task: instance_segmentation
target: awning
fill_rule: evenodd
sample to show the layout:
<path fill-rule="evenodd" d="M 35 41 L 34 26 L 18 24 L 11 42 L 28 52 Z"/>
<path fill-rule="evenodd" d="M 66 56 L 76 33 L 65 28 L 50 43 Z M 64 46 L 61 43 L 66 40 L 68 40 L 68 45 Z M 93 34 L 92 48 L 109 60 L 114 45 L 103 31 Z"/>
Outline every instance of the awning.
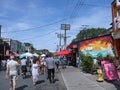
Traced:
<path fill-rule="evenodd" d="M 67 50 L 61 50 L 61 51 L 56 53 L 56 56 L 67 55 L 71 53 Z"/>
<path fill-rule="evenodd" d="M 77 48 L 77 45 L 75 44 L 71 44 L 66 47 L 68 48 L 72 48 L 70 49 L 74 48 Z"/>

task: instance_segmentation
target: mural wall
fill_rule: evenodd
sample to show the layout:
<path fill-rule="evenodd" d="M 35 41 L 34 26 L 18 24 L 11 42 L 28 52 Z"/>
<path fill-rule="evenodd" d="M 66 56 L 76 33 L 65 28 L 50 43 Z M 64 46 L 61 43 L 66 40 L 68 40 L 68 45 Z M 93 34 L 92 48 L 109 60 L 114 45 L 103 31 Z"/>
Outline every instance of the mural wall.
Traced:
<path fill-rule="evenodd" d="M 87 53 L 91 54 L 93 58 L 96 58 L 98 54 L 102 54 L 103 57 L 107 57 L 105 56 L 108 55 L 108 54 L 112 56 L 114 56 L 114 55 L 113 51 L 114 53 L 113 49 L 113 41 L 111 37 L 109 36 L 103 36 L 105 37 L 101 37 L 88 40 L 81 42 L 80 41 L 79 49 L 83 54 L 87 54 Z"/>

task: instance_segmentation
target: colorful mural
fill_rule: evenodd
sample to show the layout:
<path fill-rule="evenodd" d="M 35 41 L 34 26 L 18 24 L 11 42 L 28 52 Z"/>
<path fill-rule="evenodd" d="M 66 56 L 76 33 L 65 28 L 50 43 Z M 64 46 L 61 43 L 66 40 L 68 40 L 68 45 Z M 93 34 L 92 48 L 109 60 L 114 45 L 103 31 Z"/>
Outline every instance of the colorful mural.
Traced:
<path fill-rule="evenodd" d="M 80 41 L 80 45 L 79 48 L 81 52 L 82 50 L 83 54 L 87 54 L 88 53 L 92 55 L 92 57 L 96 58 L 99 53 L 102 54 L 103 57 L 107 57 L 105 56 L 108 55 L 108 54 L 112 56 L 114 56 L 113 49 L 113 43 L 112 45 L 113 42 L 111 37 L 109 36 L 103 36 L 105 37 L 101 37 L 88 40 L 81 42 Z"/>

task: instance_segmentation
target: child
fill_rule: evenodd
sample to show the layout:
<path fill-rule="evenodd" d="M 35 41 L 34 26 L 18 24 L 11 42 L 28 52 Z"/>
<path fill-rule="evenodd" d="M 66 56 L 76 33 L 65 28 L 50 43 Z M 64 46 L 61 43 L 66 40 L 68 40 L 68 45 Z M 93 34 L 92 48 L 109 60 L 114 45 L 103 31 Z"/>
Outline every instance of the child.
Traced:
<path fill-rule="evenodd" d="M 38 69 L 38 65 L 35 59 L 33 59 L 32 70 L 32 75 L 33 85 L 35 86 L 37 81 L 38 81 L 39 72 Z"/>

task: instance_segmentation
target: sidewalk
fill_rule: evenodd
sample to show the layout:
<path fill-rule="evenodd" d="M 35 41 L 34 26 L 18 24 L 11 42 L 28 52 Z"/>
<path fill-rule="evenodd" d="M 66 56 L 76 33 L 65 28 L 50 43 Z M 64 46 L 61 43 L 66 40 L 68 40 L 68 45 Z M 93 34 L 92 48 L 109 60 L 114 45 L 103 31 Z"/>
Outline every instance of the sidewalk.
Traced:
<path fill-rule="evenodd" d="M 110 82 L 111 81 L 107 82 L 108 81 L 101 82 L 97 82 L 96 79 L 97 77 L 94 75 L 88 73 L 84 73 L 79 69 L 72 66 L 67 66 L 67 68 L 65 69 L 61 69 L 61 73 L 65 84 L 67 88 L 67 90 L 120 90 L 120 81 L 112 81 Z"/>

